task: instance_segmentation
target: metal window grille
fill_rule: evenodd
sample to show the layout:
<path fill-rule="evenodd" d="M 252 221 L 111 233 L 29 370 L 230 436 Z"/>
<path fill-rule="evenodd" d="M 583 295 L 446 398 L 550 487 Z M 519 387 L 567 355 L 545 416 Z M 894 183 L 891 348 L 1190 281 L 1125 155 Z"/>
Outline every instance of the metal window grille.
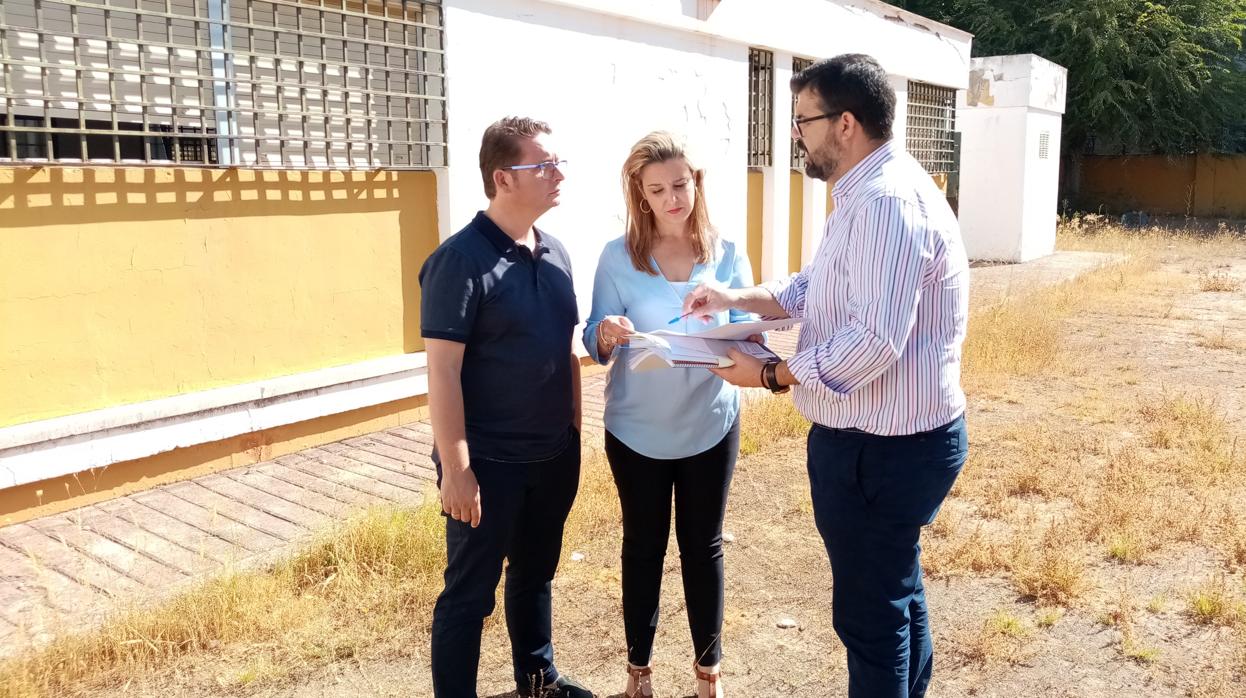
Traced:
<path fill-rule="evenodd" d="M 790 165 L 792 169 L 799 169 L 803 170 L 806 160 L 806 154 L 797 145 L 796 139 L 792 139 L 791 154 L 791 161 Z M 796 74 L 813 65 L 814 60 L 805 58 L 794 57 L 792 67 L 793 74 Z M 796 95 L 792 94 L 792 113 L 795 114 L 796 99 Z"/>
<path fill-rule="evenodd" d="M 0 160 L 35 160 L 49 162 L 161 162 L 280 167 L 371 168 L 444 166 L 447 162 L 443 16 L 439 0 L 423 2 L 412 0 L 0 0 Z"/>
<path fill-rule="evenodd" d="M 932 174 L 953 172 L 957 169 L 954 133 L 955 129 L 956 89 L 909 81 L 908 86 L 908 108 L 906 125 L 907 137 L 907 150 Z"/>
<path fill-rule="evenodd" d="M 771 166 L 773 159 L 773 114 L 774 72 L 773 53 L 766 50 L 751 48 L 749 55 L 749 153 L 748 166 L 753 167 L 762 167 Z"/>

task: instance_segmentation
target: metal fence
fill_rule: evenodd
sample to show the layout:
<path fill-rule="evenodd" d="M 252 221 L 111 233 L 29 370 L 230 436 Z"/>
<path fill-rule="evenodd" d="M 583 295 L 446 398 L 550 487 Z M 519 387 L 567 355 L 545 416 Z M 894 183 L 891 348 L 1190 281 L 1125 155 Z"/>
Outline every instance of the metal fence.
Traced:
<path fill-rule="evenodd" d="M 333 168 L 421 168 L 447 165 L 443 14 L 439 1 L 385 0 L 0 0 L 0 137 L 0 161 L 155 163 Z"/>
<path fill-rule="evenodd" d="M 906 133 L 906 144 L 908 152 L 922 164 L 929 173 L 933 174 L 953 172 L 957 170 L 957 159 L 955 135 L 956 89 L 909 81 L 908 86 Z"/>

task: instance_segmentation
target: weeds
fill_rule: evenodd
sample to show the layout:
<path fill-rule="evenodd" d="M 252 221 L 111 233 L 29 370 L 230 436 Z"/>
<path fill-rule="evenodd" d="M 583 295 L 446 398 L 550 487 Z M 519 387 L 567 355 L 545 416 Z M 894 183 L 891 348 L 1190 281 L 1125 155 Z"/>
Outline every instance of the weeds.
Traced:
<path fill-rule="evenodd" d="M 1066 524 L 1058 524 L 1050 527 L 1035 541 L 1026 534 L 1019 534 L 1015 544 L 1012 565 L 1012 582 L 1021 595 L 1041 603 L 1063 606 L 1067 606 L 1087 589 L 1085 558 L 1075 528 Z"/>
<path fill-rule="evenodd" d="M 1209 272 L 1204 270 L 1199 272 L 1198 283 L 1199 290 L 1205 292 L 1234 292 L 1239 291 L 1242 287 L 1242 282 L 1223 271 L 1218 270 Z"/>
<path fill-rule="evenodd" d="M 1246 607 L 1243 603 L 1239 593 L 1231 587 L 1224 576 L 1217 576 L 1191 592 L 1188 597 L 1187 614 L 1197 623 L 1207 625 L 1216 625 L 1231 626 L 1241 622 L 1246 614 Z"/>

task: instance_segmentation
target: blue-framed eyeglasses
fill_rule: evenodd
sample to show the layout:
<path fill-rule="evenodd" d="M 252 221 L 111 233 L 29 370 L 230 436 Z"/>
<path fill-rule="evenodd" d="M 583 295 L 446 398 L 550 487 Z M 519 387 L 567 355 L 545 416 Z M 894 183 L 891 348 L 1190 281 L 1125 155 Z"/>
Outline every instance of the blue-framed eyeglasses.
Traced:
<path fill-rule="evenodd" d="M 553 177 L 555 171 L 562 172 L 565 168 L 567 164 L 567 160 L 558 160 L 556 161 L 547 161 L 535 164 L 515 165 L 499 168 L 505 170 L 517 171 L 526 170 L 534 170 L 536 177 L 544 179 Z"/>

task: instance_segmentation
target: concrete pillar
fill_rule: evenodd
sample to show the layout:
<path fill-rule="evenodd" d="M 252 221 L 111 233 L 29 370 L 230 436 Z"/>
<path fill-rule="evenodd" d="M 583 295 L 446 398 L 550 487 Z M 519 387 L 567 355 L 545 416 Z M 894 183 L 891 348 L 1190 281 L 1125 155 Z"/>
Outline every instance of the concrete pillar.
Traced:
<path fill-rule="evenodd" d="M 959 217 L 968 253 L 972 259 L 1021 262 L 1053 253 L 1057 218 L 1061 125 L 1065 104 L 1067 72 L 1063 67 L 1032 54 L 972 59 L 968 90 L 962 95 L 957 117 L 962 134 Z"/>
<path fill-rule="evenodd" d="M 896 94 L 896 106 L 893 124 L 893 138 L 902 145 L 906 145 L 907 131 L 908 96 L 908 78 L 903 76 L 889 75 L 889 81 Z"/>
<path fill-rule="evenodd" d="M 803 180 L 804 191 L 803 202 L 803 231 L 801 260 L 800 264 L 802 268 L 811 262 L 821 241 L 827 216 L 826 195 L 826 183 L 806 176 Z"/>
<path fill-rule="evenodd" d="M 791 96 L 789 85 L 792 74 L 793 54 L 775 51 L 774 56 L 773 106 L 772 136 L 773 157 L 771 166 L 764 168 L 763 227 L 761 270 L 762 280 L 769 280 L 786 276 L 788 267 L 790 191 L 791 129 Z"/>

